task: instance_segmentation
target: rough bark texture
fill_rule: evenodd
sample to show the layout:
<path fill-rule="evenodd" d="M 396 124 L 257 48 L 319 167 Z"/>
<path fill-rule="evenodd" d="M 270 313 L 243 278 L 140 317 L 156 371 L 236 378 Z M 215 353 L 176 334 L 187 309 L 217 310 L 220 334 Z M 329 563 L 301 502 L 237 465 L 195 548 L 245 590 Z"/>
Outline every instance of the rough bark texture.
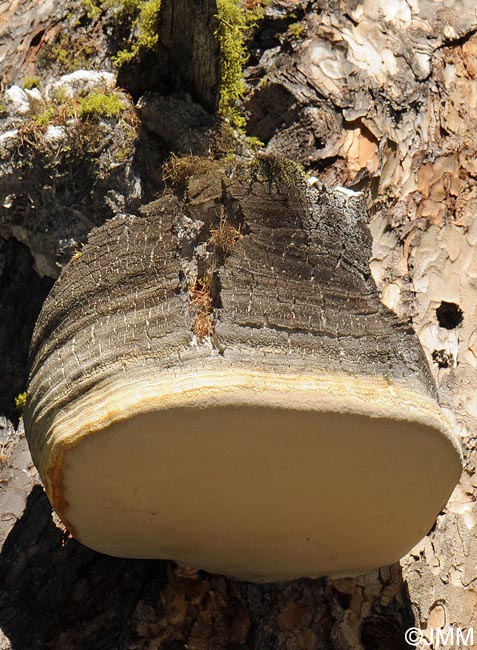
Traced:
<path fill-rule="evenodd" d="M 302 581 L 286 586 L 259 587 L 232 583 L 202 574 L 180 575 L 171 564 L 115 561 L 86 550 L 72 540 L 61 546 L 61 532 L 52 521 L 49 508 L 39 487 L 27 498 L 35 479 L 21 433 L 5 422 L 3 429 L 2 486 L 2 536 L 6 538 L 1 555 L 0 618 L 3 631 L 2 648 L 168 648 L 332 648 L 405 649 L 403 631 L 412 624 L 425 629 L 449 626 L 476 627 L 475 443 L 476 393 L 476 211 L 475 176 L 476 14 L 472 0 L 435 2 L 314 2 L 277 0 L 268 8 L 252 39 L 248 81 L 249 132 L 262 138 L 270 152 L 286 153 L 329 182 L 368 188 L 374 246 L 372 270 L 385 303 L 415 325 L 439 386 L 439 395 L 463 440 L 467 463 L 460 487 L 426 539 L 398 565 L 357 579 Z M 97 48 L 81 65 L 108 66 L 106 25 L 85 20 L 79 4 L 44 2 L 9 3 L 2 11 L 3 38 L 2 63 L 3 85 L 22 80 L 25 73 L 57 74 L 60 63 L 41 68 L 41 50 L 49 42 L 57 45 L 62 32 L 74 43 L 86 33 Z M 4 336 L 1 358 L 4 365 L 13 345 L 22 355 L 28 344 L 24 337 Z M 142 152 L 165 144 L 143 127 Z M 150 164 L 145 182 L 151 194 L 160 184 L 160 173 Z M 5 284 L 16 285 L 10 272 L 2 271 Z M 83 24 L 72 29 L 79 14 Z M 23 301 L 23 290 L 12 293 Z M 17 363 L 19 377 L 26 370 Z M 2 293 L 2 317 L 6 308 Z"/>

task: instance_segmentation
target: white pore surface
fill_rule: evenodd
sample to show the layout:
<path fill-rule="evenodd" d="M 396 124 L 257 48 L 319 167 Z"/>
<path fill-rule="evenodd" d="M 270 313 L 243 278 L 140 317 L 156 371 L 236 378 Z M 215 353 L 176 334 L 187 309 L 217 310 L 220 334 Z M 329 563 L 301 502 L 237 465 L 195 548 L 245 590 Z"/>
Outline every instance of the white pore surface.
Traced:
<path fill-rule="evenodd" d="M 462 464 L 456 442 L 440 423 L 438 407 L 429 398 L 427 408 L 402 405 L 401 412 L 385 402 L 383 386 L 376 387 L 374 396 L 381 399 L 381 414 L 376 417 L 352 412 L 352 396 L 342 397 L 347 406 L 312 410 L 288 393 L 268 404 L 257 398 L 237 405 L 214 397 L 213 389 L 180 404 L 152 400 L 131 416 L 105 423 L 104 427 L 65 444 L 62 465 L 65 519 L 73 524 L 76 536 L 86 545 L 112 556 L 171 559 L 180 563 L 248 580 L 269 581 L 327 574 L 353 575 L 397 561 L 427 533 L 459 478 Z"/>

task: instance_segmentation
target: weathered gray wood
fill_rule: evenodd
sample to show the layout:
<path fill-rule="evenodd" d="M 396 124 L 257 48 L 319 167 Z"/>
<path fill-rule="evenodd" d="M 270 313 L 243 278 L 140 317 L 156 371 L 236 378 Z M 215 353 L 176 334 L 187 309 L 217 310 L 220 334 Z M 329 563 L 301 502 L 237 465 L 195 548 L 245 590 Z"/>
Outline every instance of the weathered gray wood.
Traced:
<path fill-rule="evenodd" d="M 169 92 L 188 92 L 195 100 L 214 113 L 218 109 L 220 78 L 220 50 L 218 41 L 214 35 L 218 27 L 216 0 L 189 0 L 186 4 L 172 0 L 162 0 L 158 27 L 160 54 L 160 74 Z"/>

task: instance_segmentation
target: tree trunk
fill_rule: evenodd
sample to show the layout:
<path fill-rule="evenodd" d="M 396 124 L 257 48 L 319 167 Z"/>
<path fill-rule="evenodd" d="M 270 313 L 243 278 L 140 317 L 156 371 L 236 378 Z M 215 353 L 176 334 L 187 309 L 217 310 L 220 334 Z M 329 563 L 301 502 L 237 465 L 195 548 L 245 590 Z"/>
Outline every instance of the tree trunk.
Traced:
<path fill-rule="evenodd" d="M 477 366 L 477 239 L 474 126 L 477 115 L 477 20 L 473 1 L 422 2 L 419 9 L 404 2 L 325 2 L 273 0 L 258 21 L 249 43 L 250 59 L 244 74 L 249 86 L 243 104 L 248 120 L 247 133 L 262 140 L 268 153 L 288 156 L 324 182 L 366 192 L 374 245 L 370 265 L 384 304 L 410 323 L 419 336 L 438 387 L 438 397 L 462 442 L 466 466 L 460 483 L 432 530 L 401 562 L 355 578 L 325 578 L 259 585 L 179 567 L 172 562 L 118 559 L 96 553 L 70 538 L 53 513 L 33 467 L 13 400 L 25 388 L 26 354 L 36 317 L 53 278 L 65 241 L 80 245 L 91 228 L 113 215 L 137 210 L 131 198 L 140 183 L 144 205 L 163 189 L 161 166 L 170 153 L 205 153 L 204 141 L 217 143 L 214 118 L 203 109 L 216 108 L 214 39 L 205 58 L 208 87 L 200 68 L 182 84 L 158 77 L 157 67 L 165 50 L 145 53 L 138 68 L 132 60 L 120 83 L 136 97 L 148 90 L 190 93 L 202 107 L 181 96 L 143 98 L 139 103 L 139 134 L 134 151 L 125 153 L 125 178 L 115 176 L 110 132 L 104 132 L 109 144 L 84 153 L 89 173 L 75 174 L 75 167 L 50 167 L 51 174 L 36 187 L 34 177 L 22 185 L 25 168 L 7 146 L 7 138 L 1 141 L 0 302 L 3 317 L 0 356 L 3 362 L 1 406 L 5 415 L 0 428 L 0 537 L 0 648 L 19 650 L 130 649 L 336 649 L 406 649 L 405 630 L 416 626 L 432 639 L 433 629 L 457 627 L 464 632 L 476 625 L 476 485 L 474 476 Z M 109 57 L 131 25 L 124 17 L 119 25 L 114 7 L 87 15 L 87 3 L 69 2 L 52 9 L 48 0 L 21 4 L 21 14 L 15 1 L 1 11 L 3 88 L 24 81 L 25 74 L 38 74 L 43 82 L 79 67 L 113 70 Z M 29 117 L 10 113 L 1 117 L 2 133 L 20 127 Z M 54 215 L 49 221 L 34 192 L 47 196 Z M 211 10 L 203 11 L 208 26 L 214 22 Z M 23 141 L 23 164 L 32 152 Z M 173 61 L 174 49 L 165 39 L 163 44 Z M 188 4 L 174 0 L 175 11 Z M 74 193 L 64 179 L 77 183 Z"/>

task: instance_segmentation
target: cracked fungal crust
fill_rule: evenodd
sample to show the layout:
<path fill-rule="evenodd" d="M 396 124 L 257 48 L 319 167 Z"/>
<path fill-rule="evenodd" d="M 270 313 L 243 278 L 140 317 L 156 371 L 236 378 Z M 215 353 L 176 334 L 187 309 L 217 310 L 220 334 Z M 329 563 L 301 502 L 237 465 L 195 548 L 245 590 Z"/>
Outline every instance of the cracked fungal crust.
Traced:
<path fill-rule="evenodd" d="M 349 199 L 334 191 L 279 187 L 268 179 L 251 180 L 247 169 L 221 174 L 215 168 L 213 174 L 191 179 L 183 202 L 171 193 L 144 208 L 141 217 L 119 216 L 92 232 L 81 256 L 70 263 L 49 295 L 36 326 L 31 348 L 31 398 L 28 413 L 37 423 L 70 403 L 113 373 L 127 373 L 129 364 L 155 362 L 163 369 L 179 368 L 192 361 L 208 366 L 219 353 L 221 365 L 267 368 L 287 373 L 331 371 L 383 376 L 435 390 L 422 349 L 411 327 L 380 303 L 368 265 L 371 241 L 360 197 Z M 211 279 L 214 331 L 209 341 L 197 341 L 193 329 L 195 314 L 189 288 L 201 276 Z M 218 264 L 208 242 L 221 216 L 221 205 L 231 225 L 242 232 L 223 264 Z"/>
<path fill-rule="evenodd" d="M 192 402 L 185 401 L 182 413 L 202 413 L 216 406 L 230 429 L 241 436 L 229 409 L 241 404 L 253 410 L 267 405 L 271 420 L 281 422 L 276 410 L 284 409 L 285 420 L 293 431 L 294 409 L 301 423 L 306 411 L 339 414 L 369 412 L 370 417 L 382 418 L 383 432 L 407 441 L 402 424 L 412 421 L 423 440 L 435 440 L 443 466 L 449 468 L 436 502 L 423 517 L 429 525 L 457 480 L 460 469 L 459 447 L 434 402 L 434 386 L 420 345 L 411 328 L 380 303 L 368 265 L 371 245 L 362 198 L 322 189 L 307 189 L 297 170 L 290 166 L 277 169 L 278 160 L 262 160 L 258 166 L 228 166 L 211 161 L 211 172 L 187 179 L 176 195 L 171 191 L 144 208 L 140 217 L 118 216 L 92 232 L 81 256 L 70 263 L 51 292 L 39 318 L 32 343 L 30 396 L 25 419 L 31 450 L 55 507 L 83 539 L 90 534 L 76 527 L 74 495 L 79 483 L 68 483 L 84 446 L 77 443 L 118 427 L 118 440 L 136 440 L 134 426 L 126 434 L 122 422 L 144 414 L 144 430 L 149 432 L 160 412 L 174 407 L 176 388 L 184 383 L 184 398 L 194 389 Z M 149 453 L 161 453 L 159 439 L 151 435 Z M 252 579 L 266 579 L 268 568 L 258 565 Z M 415 521 L 410 545 L 425 533 Z M 191 562 L 195 556 L 171 552 L 169 558 Z M 215 565 L 199 554 L 196 560 L 213 571 Z M 329 402 L 330 385 L 341 394 L 338 400 Z M 274 404 L 266 402 L 275 389 L 280 397 Z M 373 443 L 366 436 L 367 426 L 361 426 L 364 445 Z M 106 552 L 121 554 L 120 547 L 106 545 Z M 356 402 L 360 383 L 369 388 Z M 95 454 L 105 453 L 99 436 Z M 238 566 L 233 575 L 251 576 Z M 214 569 L 227 572 L 225 560 Z M 328 568 L 340 571 L 339 559 Z M 199 317 L 205 320 L 203 330 L 197 327 Z M 308 451 L 320 454 L 313 443 Z"/>

